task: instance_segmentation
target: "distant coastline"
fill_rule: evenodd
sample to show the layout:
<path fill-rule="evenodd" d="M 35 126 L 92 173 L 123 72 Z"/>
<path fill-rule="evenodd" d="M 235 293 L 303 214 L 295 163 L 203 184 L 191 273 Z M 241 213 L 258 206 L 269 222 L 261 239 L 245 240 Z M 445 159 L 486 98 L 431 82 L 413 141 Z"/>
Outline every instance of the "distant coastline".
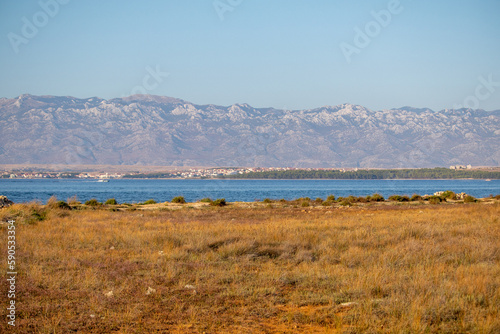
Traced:
<path fill-rule="evenodd" d="M 180 168 L 175 170 L 171 167 L 166 167 L 162 170 L 158 169 L 154 171 L 120 171 L 108 172 L 104 170 L 97 172 L 90 172 L 81 170 L 51 171 L 33 169 L 29 170 L 0 170 L 0 179 L 71 179 L 94 180 L 131 179 L 198 179 L 202 180 L 211 179 L 226 179 L 277 180 L 281 179 L 286 180 L 320 180 L 327 179 L 350 180 L 446 180 L 454 179 L 459 180 L 495 180 L 500 179 L 500 168 L 496 167 L 480 168 L 455 169 L 439 167 L 435 168 L 379 169 L 362 169 L 354 168 L 350 169 L 301 168 L 269 167 L 221 167 L 199 168 Z"/>
<path fill-rule="evenodd" d="M 487 180 L 500 179 L 500 171 L 490 171 L 469 169 L 461 170 L 457 170 L 445 168 L 422 168 L 420 169 L 384 169 L 386 170 L 374 169 L 345 171 L 331 170 L 299 170 L 255 172 L 228 176 L 224 176 L 224 178 L 246 179 L 321 179 L 358 180 L 435 180 L 441 179 L 445 180 L 450 179 L 482 179 Z"/>

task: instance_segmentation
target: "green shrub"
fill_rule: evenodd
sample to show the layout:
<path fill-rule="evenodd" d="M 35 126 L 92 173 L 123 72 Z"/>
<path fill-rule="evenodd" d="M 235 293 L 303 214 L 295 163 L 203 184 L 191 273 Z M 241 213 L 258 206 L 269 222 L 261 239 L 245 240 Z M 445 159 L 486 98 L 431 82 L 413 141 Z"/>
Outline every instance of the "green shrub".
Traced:
<path fill-rule="evenodd" d="M 347 199 L 343 199 L 339 204 L 342 206 L 350 206 L 353 204 Z"/>
<path fill-rule="evenodd" d="M 96 200 L 98 199 L 93 198 L 85 202 L 85 205 L 90 206 L 98 206 L 102 204 Z"/>
<path fill-rule="evenodd" d="M 32 224 L 38 221 L 42 221 L 46 219 L 47 218 L 47 214 L 45 211 L 39 212 L 33 210 L 31 213 L 32 214 L 28 216 L 26 220 L 27 224 Z"/>
<path fill-rule="evenodd" d="M 62 209 L 71 210 L 71 209 L 70 205 L 66 202 L 62 200 L 57 200 L 57 197 L 55 196 L 51 196 L 47 201 L 47 207 L 51 209 Z"/>
<path fill-rule="evenodd" d="M 303 201 L 301 204 L 302 207 L 306 207 L 310 206 L 309 201 Z"/>
<path fill-rule="evenodd" d="M 367 198 L 361 196 L 356 198 L 356 202 L 362 203 L 366 203 L 370 201 L 370 200 L 371 199 Z"/>
<path fill-rule="evenodd" d="M 104 203 L 107 205 L 117 205 L 118 203 L 115 198 L 111 198 L 109 199 Z"/>
<path fill-rule="evenodd" d="M 319 204 L 323 203 L 323 199 L 319 197 L 317 198 L 316 198 L 314 202 L 317 204 Z"/>
<path fill-rule="evenodd" d="M 471 203 L 479 201 L 474 197 L 470 195 L 468 195 L 464 198 L 464 202 L 467 203 Z"/>
<path fill-rule="evenodd" d="M 329 200 L 325 201 L 320 205 L 325 206 L 330 206 L 334 203 L 331 201 L 327 201 Z"/>
<path fill-rule="evenodd" d="M 356 197 L 351 195 L 345 198 L 341 197 L 339 197 L 337 201 L 342 202 L 344 201 L 352 204 L 355 203 L 365 203 L 369 201 L 368 199 L 362 196 L 358 197 Z"/>
<path fill-rule="evenodd" d="M 344 201 L 346 201 L 352 204 L 357 202 L 357 198 L 351 195 L 346 198 L 344 198 Z"/>
<path fill-rule="evenodd" d="M 49 210 L 41 205 L 37 202 L 32 202 L 26 205 L 23 205 L 23 208 L 19 210 L 15 210 L 14 215 L 16 218 L 19 217 L 21 221 L 27 224 L 35 224 L 46 219 L 48 215 Z"/>
<path fill-rule="evenodd" d="M 186 202 L 183 196 L 176 196 L 178 197 L 174 197 L 171 202 L 173 203 L 177 203 L 182 204 L 186 203 Z"/>
<path fill-rule="evenodd" d="M 148 200 L 141 204 L 147 205 L 152 204 L 157 204 L 157 203 L 154 199 L 150 199 Z"/>
<path fill-rule="evenodd" d="M 410 200 L 413 201 L 421 201 L 423 200 L 422 196 L 421 196 L 417 194 L 413 194 Z"/>
<path fill-rule="evenodd" d="M 272 203 L 272 200 L 268 198 L 266 198 L 261 202 L 266 203 Z"/>
<path fill-rule="evenodd" d="M 429 203 L 432 204 L 440 204 L 443 200 L 440 196 L 436 196 L 434 195 L 428 198 Z"/>
<path fill-rule="evenodd" d="M 58 201 L 55 205 L 56 208 L 62 209 L 71 210 L 71 209 L 70 205 L 66 202 L 61 200 L 62 201 Z"/>
<path fill-rule="evenodd" d="M 450 199 L 454 200 L 456 199 L 456 195 L 453 191 L 447 190 L 449 191 L 444 191 L 440 196 L 441 198 L 447 200 L 445 199 Z"/>
<path fill-rule="evenodd" d="M 335 196 L 333 195 L 329 195 L 326 200 L 327 201 L 334 202 L 335 200 Z"/>
<path fill-rule="evenodd" d="M 212 203 L 212 199 L 207 197 L 206 198 L 202 198 L 199 202 L 208 203 Z"/>
<path fill-rule="evenodd" d="M 377 193 L 374 194 L 370 196 L 370 201 L 381 202 L 385 201 L 385 198 L 381 195 Z"/>
<path fill-rule="evenodd" d="M 404 202 L 409 202 L 410 200 L 410 198 L 408 196 L 404 195 L 405 196 L 397 195 L 393 195 L 389 197 L 390 202 L 391 201 Z"/>
<path fill-rule="evenodd" d="M 227 204 L 224 198 L 218 198 L 220 199 L 216 199 L 216 200 L 211 202 L 210 205 L 214 206 L 218 206 L 221 207 L 226 205 Z"/>

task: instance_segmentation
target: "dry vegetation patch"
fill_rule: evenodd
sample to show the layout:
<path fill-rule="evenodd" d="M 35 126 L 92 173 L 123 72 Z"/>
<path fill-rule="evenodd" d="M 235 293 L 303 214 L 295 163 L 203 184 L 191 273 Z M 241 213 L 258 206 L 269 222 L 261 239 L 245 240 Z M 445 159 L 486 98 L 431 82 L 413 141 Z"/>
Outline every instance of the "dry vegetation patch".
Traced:
<path fill-rule="evenodd" d="M 478 203 L 466 205 L 353 207 L 344 209 L 321 207 L 311 209 L 242 204 L 223 207 L 178 205 L 174 210 L 159 204 L 150 210 L 110 211 L 104 208 L 92 210 L 68 210 L 31 203 L 0 209 L 0 220 L 16 219 L 18 277 L 17 284 L 17 333 L 108 333 L 112 332 L 133 333 L 169 332 L 174 333 L 272 332 L 297 333 L 337 332 L 354 333 L 500 333 L 500 205 Z M 6 249 L 6 230 L 2 224 L 0 244 L 3 253 Z M 7 284 L 3 279 L 0 284 L 2 295 L 6 296 Z M 0 269 L 6 273 L 6 264 L 3 260 Z M 0 315 L 5 320 L 5 304 Z M 4 320 L 0 328 L 7 328 Z"/>

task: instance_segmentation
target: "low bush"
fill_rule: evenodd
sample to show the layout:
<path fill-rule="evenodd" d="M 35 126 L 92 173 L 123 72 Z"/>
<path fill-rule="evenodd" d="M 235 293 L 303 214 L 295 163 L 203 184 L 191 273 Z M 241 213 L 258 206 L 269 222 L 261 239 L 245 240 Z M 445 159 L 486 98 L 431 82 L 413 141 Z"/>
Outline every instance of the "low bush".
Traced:
<path fill-rule="evenodd" d="M 408 196 L 404 195 L 405 196 L 397 195 L 393 195 L 389 197 L 390 202 L 391 201 L 402 202 L 409 202 L 410 200 L 410 198 Z"/>
<path fill-rule="evenodd" d="M 378 202 L 382 202 L 385 201 L 385 198 L 381 195 L 377 193 L 374 194 L 370 196 L 368 197 L 370 197 L 370 201 Z"/>
<path fill-rule="evenodd" d="M 212 203 L 212 199 L 207 197 L 205 198 L 201 198 L 203 199 L 199 200 L 199 202 L 206 203 Z"/>
<path fill-rule="evenodd" d="M 107 205 L 117 205 L 118 203 L 115 198 L 111 198 L 109 199 L 104 203 Z"/>
<path fill-rule="evenodd" d="M 316 198 L 314 202 L 317 204 L 319 204 L 323 203 L 323 199 L 319 197 L 317 198 Z"/>
<path fill-rule="evenodd" d="M 353 204 L 347 199 L 343 199 L 339 204 L 342 206 L 350 206 Z"/>
<path fill-rule="evenodd" d="M 479 201 L 474 197 L 470 195 L 468 195 L 464 198 L 464 202 L 467 203 L 471 203 Z"/>
<path fill-rule="evenodd" d="M 351 195 L 351 196 L 348 197 L 343 200 L 350 202 L 348 203 L 356 203 L 358 200 L 358 198 Z"/>
<path fill-rule="evenodd" d="M 355 202 L 362 203 L 366 203 L 370 201 L 369 196 L 368 197 L 364 197 L 360 196 L 355 199 L 357 201 Z"/>
<path fill-rule="evenodd" d="M 357 197 L 352 195 L 345 198 L 339 197 L 338 201 L 340 202 L 345 201 L 351 203 L 351 204 L 356 203 L 365 203 L 369 202 L 369 199 L 362 196 Z"/>
<path fill-rule="evenodd" d="M 221 207 L 226 205 L 227 204 L 224 198 L 218 198 L 220 199 L 216 199 L 216 200 L 211 202 L 210 205 L 214 206 L 218 206 Z"/>
<path fill-rule="evenodd" d="M 55 207 L 60 209 L 71 210 L 71 206 L 66 202 L 61 200 L 62 201 L 58 201 L 55 205 Z"/>
<path fill-rule="evenodd" d="M 150 199 L 148 200 L 141 204 L 147 205 L 152 204 L 157 204 L 157 203 L 154 199 Z"/>
<path fill-rule="evenodd" d="M 48 200 L 46 206 L 51 209 L 62 209 L 71 210 L 71 209 L 70 205 L 66 202 L 61 200 L 57 200 L 57 197 L 55 196 L 51 196 Z"/>
<path fill-rule="evenodd" d="M 182 204 L 186 203 L 186 202 L 183 196 L 176 196 L 178 197 L 174 197 L 171 202 L 174 203 Z"/>
<path fill-rule="evenodd" d="M 432 204 L 438 204 L 442 202 L 444 200 L 439 196 L 437 196 L 433 195 L 428 198 L 429 203 Z"/>
<path fill-rule="evenodd" d="M 441 199 L 445 199 L 444 200 L 448 199 L 455 200 L 456 198 L 456 194 L 452 191 L 448 190 L 446 191 L 445 191 L 440 195 Z"/>
<path fill-rule="evenodd" d="M 7 210 L 3 211 L 4 216 L 0 216 L 0 220 L 8 220 L 12 219 L 17 222 L 21 222 L 25 224 L 35 224 L 48 218 L 50 210 L 48 206 L 43 206 L 40 202 L 34 201 L 29 203 L 23 204 L 15 204 L 9 207 Z"/>
<path fill-rule="evenodd" d="M 416 194 L 412 195 L 412 196 L 410 200 L 413 201 L 422 201 L 423 199 L 423 197 L 417 194 Z"/>
<path fill-rule="evenodd" d="M 266 198 L 261 202 L 266 203 L 272 203 L 272 200 L 268 198 Z"/>
<path fill-rule="evenodd" d="M 98 206 L 102 204 L 96 199 L 94 198 L 91 199 L 85 202 L 85 205 L 90 206 Z"/>
<path fill-rule="evenodd" d="M 333 195 L 329 195 L 326 200 L 327 201 L 334 202 L 335 200 L 335 196 Z"/>

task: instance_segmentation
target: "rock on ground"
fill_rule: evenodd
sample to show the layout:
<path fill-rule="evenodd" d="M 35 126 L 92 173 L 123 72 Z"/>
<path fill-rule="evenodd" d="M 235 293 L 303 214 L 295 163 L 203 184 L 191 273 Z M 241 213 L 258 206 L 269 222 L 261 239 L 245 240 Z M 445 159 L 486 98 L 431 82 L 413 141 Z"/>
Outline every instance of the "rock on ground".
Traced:
<path fill-rule="evenodd" d="M 0 208 L 7 207 L 15 203 L 13 202 L 7 198 L 8 197 L 2 195 L 1 197 L 0 195 Z"/>

